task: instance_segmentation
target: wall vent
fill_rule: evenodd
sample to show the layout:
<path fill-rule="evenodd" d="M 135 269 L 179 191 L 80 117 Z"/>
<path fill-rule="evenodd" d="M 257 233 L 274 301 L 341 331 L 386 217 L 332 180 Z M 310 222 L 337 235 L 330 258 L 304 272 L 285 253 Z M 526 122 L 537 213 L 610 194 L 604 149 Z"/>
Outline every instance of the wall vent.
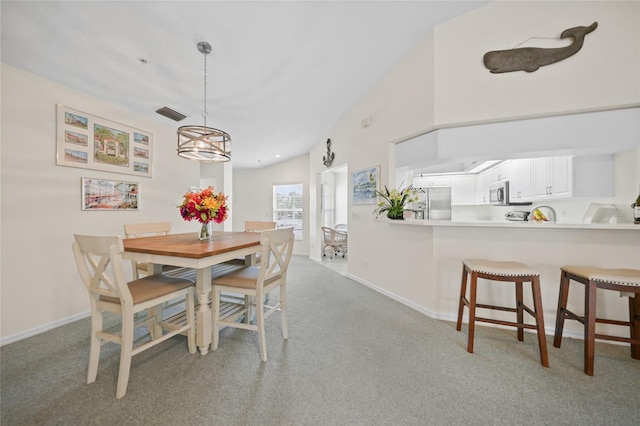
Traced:
<path fill-rule="evenodd" d="M 186 118 L 188 116 L 184 114 L 165 106 L 160 108 L 156 110 L 156 113 L 171 119 L 175 121 L 180 121 Z"/>

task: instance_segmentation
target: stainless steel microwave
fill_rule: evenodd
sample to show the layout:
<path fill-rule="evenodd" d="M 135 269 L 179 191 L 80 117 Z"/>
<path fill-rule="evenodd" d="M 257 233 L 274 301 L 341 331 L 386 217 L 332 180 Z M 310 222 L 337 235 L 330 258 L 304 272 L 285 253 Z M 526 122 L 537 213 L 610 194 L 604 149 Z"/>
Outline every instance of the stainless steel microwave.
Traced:
<path fill-rule="evenodd" d="M 500 181 L 492 184 L 489 188 L 489 200 L 490 204 L 497 205 L 509 205 L 509 181 Z"/>

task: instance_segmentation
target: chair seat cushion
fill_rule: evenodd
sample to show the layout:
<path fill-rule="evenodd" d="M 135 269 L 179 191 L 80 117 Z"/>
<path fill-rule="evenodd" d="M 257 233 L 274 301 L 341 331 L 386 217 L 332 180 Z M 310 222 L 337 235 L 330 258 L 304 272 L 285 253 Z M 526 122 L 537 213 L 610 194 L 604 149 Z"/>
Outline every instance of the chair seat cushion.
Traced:
<path fill-rule="evenodd" d="M 134 305 L 140 303 L 169 294 L 173 292 L 193 286 L 194 282 L 189 280 L 171 277 L 164 275 L 153 275 L 129 282 L 128 285 Z M 101 296 L 100 300 L 112 303 L 120 304 L 120 299 L 115 297 L 105 296 Z"/>
<path fill-rule="evenodd" d="M 516 276 L 516 277 L 529 276 L 539 276 L 539 272 L 522 263 L 513 261 L 496 261 L 484 259 L 464 259 L 463 262 L 471 271 L 476 272 L 509 277 Z"/>
<path fill-rule="evenodd" d="M 635 286 L 640 287 L 640 270 L 630 269 L 608 268 L 587 267 L 583 266 L 567 265 L 560 268 L 564 271 L 582 278 L 589 280 L 599 281 L 618 285 Z"/>
<path fill-rule="evenodd" d="M 223 275 L 213 279 L 212 281 L 212 285 L 220 285 L 239 288 L 250 289 L 256 288 L 257 281 L 260 271 L 260 267 L 250 266 Z M 279 278 L 279 276 L 276 276 L 264 282 L 265 286 Z"/>

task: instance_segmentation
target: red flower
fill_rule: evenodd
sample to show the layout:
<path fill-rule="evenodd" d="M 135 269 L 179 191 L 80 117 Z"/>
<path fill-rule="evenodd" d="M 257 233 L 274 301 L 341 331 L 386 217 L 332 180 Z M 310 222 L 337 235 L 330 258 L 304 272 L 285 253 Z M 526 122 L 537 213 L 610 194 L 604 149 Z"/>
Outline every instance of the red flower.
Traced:
<path fill-rule="evenodd" d="M 211 186 L 197 192 L 191 192 L 184 194 L 183 202 L 178 207 L 182 218 L 187 221 L 196 220 L 202 223 L 207 223 L 213 220 L 217 223 L 221 223 L 228 217 L 228 209 L 226 203 L 227 197 L 222 192 L 215 194 Z"/>

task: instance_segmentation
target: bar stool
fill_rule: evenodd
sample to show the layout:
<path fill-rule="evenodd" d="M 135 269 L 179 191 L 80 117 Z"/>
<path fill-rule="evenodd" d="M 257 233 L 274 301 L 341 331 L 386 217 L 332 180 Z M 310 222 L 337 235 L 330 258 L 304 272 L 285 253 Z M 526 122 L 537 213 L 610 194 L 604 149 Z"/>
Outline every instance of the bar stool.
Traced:
<path fill-rule="evenodd" d="M 584 372 L 592 377 L 594 370 L 594 361 L 595 339 L 599 339 L 631 343 L 631 358 L 640 359 L 640 270 L 630 269 L 614 269 L 577 266 L 562 266 L 561 271 L 561 276 L 555 332 L 553 346 L 560 348 L 565 318 L 576 320 L 584 325 Z M 609 290 L 619 291 L 626 295 L 630 294 L 629 301 L 629 321 L 625 321 L 597 318 L 596 311 L 596 292 L 597 288 Z M 584 316 L 580 316 L 568 310 L 567 305 L 569 286 L 571 280 L 584 284 L 585 290 L 585 299 Z M 603 323 L 630 327 L 630 338 L 616 336 L 606 335 L 596 333 L 596 323 Z"/>
<path fill-rule="evenodd" d="M 473 353 L 475 322 L 484 322 L 508 326 L 517 327 L 517 337 L 519 341 L 524 341 L 524 328 L 537 330 L 538 341 L 542 366 L 549 367 L 540 288 L 539 273 L 535 270 L 522 263 L 509 261 L 494 261 L 483 259 L 463 259 L 461 288 L 458 313 L 457 330 L 461 331 L 464 306 L 469 308 L 468 352 Z M 514 282 L 516 286 L 516 308 L 506 307 L 476 303 L 477 278 L 497 281 Z M 498 320 L 476 316 L 476 308 L 491 309 L 512 312 L 516 312 L 516 322 Z M 523 282 L 531 282 L 534 308 L 533 310 L 523 304 Z M 536 319 L 536 325 L 524 323 L 524 310 Z M 471 274 L 470 291 L 470 298 L 466 299 L 467 276 Z"/>

